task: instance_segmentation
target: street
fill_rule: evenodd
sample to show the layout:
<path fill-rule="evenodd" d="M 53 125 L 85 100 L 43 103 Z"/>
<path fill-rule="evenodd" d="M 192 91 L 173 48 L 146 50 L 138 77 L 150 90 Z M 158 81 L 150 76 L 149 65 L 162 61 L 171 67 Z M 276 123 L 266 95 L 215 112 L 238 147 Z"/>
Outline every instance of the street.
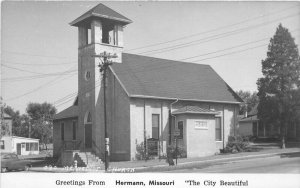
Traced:
<path fill-rule="evenodd" d="M 175 170 L 173 171 L 169 171 L 166 173 L 291 173 L 295 174 L 295 173 L 299 174 L 300 172 L 300 157 L 298 156 L 290 157 L 286 157 L 280 158 L 279 156 L 275 156 L 277 157 L 261 158 L 248 160 L 244 160 L 220 164 L 211 166 L 204 168 L 199 169 L 195 168 Z"/>

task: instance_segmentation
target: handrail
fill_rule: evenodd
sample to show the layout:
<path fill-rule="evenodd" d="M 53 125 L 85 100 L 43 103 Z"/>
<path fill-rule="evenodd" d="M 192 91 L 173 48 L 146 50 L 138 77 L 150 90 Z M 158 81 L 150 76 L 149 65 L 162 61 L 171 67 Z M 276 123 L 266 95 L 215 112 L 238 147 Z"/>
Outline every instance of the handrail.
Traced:
<path fill-rule="evenodd" d="M 94 147 L 95 148 L 99 151 L 99 154 L 101 154 L 101 149 L 97 146 L 95 141 L 93 140 L 92 139 L 92 144 Z M 95 153 L 96 155 L 96 152 Z"/>

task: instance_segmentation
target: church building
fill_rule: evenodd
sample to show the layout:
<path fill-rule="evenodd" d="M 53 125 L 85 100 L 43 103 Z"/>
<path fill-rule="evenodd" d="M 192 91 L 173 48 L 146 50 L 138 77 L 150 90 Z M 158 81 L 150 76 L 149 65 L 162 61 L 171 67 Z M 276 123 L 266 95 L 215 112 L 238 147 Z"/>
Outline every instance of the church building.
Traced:
<path fill-rule="evenodd" d="M 235 134 L 239 109 L 239 104 L 243 101 L 219 75 L 208 65 L 198 64 L 123 53 L 123 33 L 126 25 L 131 24 L 131 20 L 102 4 L 99 4 L 70 23 L 71 26 L 78 27 L 78 94 L 74 101 L 73 105 L 55 115 L 53 132 L 54 148 L 54 155 L 59 156 L 64 152 L 89 152 L 102 159 L 105 151 L 103 76 L 98 67 L 104 59 L 94 56 L 101 54 L 114 54 L 117 58 L 111 58 L 112 64 L 108 67 L 106 85 L 106 106 L 107 128 L 109 140 L 109 155 L 111 161 L 136 160 L 139 153 L 139 146 L 145 147 L 150 155 L 157 157 L 166 156 L 167 146 L 174 145 L 176 139 L 179 147 L 183 148 L 186 153 L 186 157 L 194 157 L 214 155 L 226 146 L 229 136 Z"/>

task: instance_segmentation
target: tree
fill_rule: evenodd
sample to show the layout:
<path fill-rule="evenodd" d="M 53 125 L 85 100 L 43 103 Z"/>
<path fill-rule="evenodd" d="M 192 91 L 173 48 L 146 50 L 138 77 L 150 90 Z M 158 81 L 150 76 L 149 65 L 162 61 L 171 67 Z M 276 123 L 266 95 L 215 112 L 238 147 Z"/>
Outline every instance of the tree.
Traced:
<path fill-rule="evenodd" d="M 8 124 L 5 122 L 4 117 L 4 109 L 5 105 L 2 100 L 2 97 L 0 97 L 0 108 L 1 108 L 0 115 L 1 131 L 0 129 L 1 133 L 0 139 L 1 138 L 3 137 L 1 136 L 7 135 L 11 135 L 11 133 L 9 129 Z"/>
<path fill-rule="evenodd" d="M 297 105 L 299 105 L 299 100 L 297 100 L 299 94 L 300 82 L 300 66 L 298 49 L 289 31 L 280 24 L 277 29 L 275 34 L 271 39 L 268 48 L 267 56 L 265 60 L 262 60 L 262 69 L 263 77 L 257 80 L 259 101 L 258 110 L 258 118 L 263 122 L 272 124 L 279 127 L 282 144 L 282 148 L 285 148 L 285 142 L 288 125 L 297 119 L 296 110 Z"/>
<path fill-rule="evenodd" d="M 3 112 L 4 112 L 10 116 L 11 116 L 12 120 L 12 135 L 17 136 L 23 137 L 27 137 L 28 135 L 28 117 L 27 119 L 26 115 L 20 115 L 20 113 L 19 111 L 15 111 L 12 107 L 4 105 L 3 106 Z"/>
<path fill-rule="evenodd" d="M 52 142 L 53 123 L 52 120 L 53 115 L 56 113 L 56 108 L 52 105 L 48 103 L 45 102 L 41 104 L 39 103 L 29 103 L 26 109 L 26 111 L 30 120 L 29 128 L 31 129 L 30 133 L 33 138 L 41 139 L 40 140 L 40 142 L 46 146 L 47 149 L 47 144 Z"/>
<path fill-rule="evenodd" d="M 257 92 L 250 93 L 252 92 L 248 91 L 245 91 L 241 90 L 236 93 L 246 102 L 243 104 L 241 104 L 239 113 L 240 115 L 245 114 L 246 111 L 249 112 L 258 104 L 259 99 L 257 95 Z"/>

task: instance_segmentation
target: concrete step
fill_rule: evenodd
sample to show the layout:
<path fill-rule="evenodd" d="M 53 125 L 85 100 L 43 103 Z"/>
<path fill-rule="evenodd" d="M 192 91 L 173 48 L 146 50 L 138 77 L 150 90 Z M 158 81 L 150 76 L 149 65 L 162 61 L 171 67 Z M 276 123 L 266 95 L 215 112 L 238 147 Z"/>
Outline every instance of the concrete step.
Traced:
<path fill-rule="evenodd" d="M 82 161 L 87 167 L 101 167 L 103 163 L 100 158 L 96 156 L 90 152 L 79 152 L 77 153 L 79 157 Z"/>

